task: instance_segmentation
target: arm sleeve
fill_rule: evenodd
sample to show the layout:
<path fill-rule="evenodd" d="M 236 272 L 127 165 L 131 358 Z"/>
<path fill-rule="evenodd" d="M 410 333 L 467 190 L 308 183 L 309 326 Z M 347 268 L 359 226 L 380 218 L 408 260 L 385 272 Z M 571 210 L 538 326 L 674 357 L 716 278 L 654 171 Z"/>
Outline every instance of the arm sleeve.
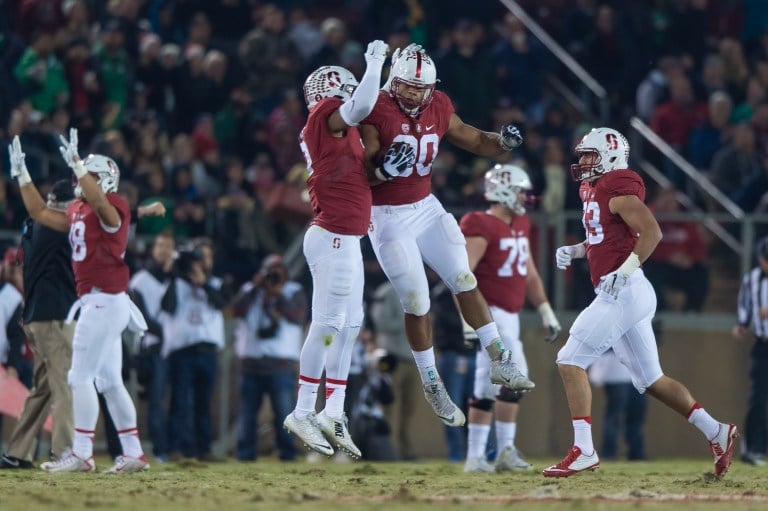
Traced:
<path fill-rule="evenodd" d="M 166 312 L 172 315 L 175 314 L 177 307 L 176 284 L 176 278 L 172 278 L 161 301 L 161 309 Z"/>
<path fill-rule="evenodd" d="M 345 123 L 350 126 L 356 126 L 371 113 L 378 99 L 381 73 L 381 66 L 375 64 L 367 66 L 364 76 L 350 99 L 343 104 L 339 110 L 341 116 Z"/>

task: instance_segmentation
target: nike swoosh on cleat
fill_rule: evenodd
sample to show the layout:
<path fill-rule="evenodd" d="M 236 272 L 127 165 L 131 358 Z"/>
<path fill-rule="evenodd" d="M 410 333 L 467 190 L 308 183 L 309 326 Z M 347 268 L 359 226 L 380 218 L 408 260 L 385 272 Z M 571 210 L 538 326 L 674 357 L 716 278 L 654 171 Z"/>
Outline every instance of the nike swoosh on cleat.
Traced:
<path fill-rule="evenodd" d="M 439 416 L 438 414 L 438 418 L 439 418 L 445 422 L 446 422 L 449 424 L 453 424 L 455 421 L 455 417 L 450 417 Z"/>

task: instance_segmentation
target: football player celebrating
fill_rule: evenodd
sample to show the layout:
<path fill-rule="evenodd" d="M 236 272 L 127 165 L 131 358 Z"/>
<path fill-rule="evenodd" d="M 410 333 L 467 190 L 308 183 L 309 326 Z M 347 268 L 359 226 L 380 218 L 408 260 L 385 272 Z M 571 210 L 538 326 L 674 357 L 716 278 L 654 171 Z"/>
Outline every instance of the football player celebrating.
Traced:
<path fill-rule="evenodd" d="M 301 134 L 301 147 L 305 156 L 309 173 L 307 184 L 315 217 L 305 235 L 303 249 L 313 279 L 312 319 L 300 357 L 298 398 L 295 410 L 284 419 L 284 426 L 299 437 L 309 448 L 326 455 L 334 454 L 329 441 L 338 449 L 353 457 L 362 455 L 351 439 L 343 410 L 352 349 L 362 323 L 364 271 L 359 240 L 368 230 L 371 208 L 371 191 L 365 171 L 363 149 L 357 124 L 369 114 L 375 103 L 388 46 L 379 40 L 370 43 L 365 54 L 367 67 L 360 84 L 347 69 L 336 66 L 323 66 L 311 73 L 304 84 L 304 95 L 310 113 Z M 396 174 L 411 166 L 415 155 L 408 145 L 391 147 L 382 166 L 385 172 Z M 315 415 L 316 396 L 322 374 L 326 370 L 326 402 L 324 410 Z"/>
<path fill-rule="evenodd" d="M 71 368 L 68 373 L 68 382 L 72 390 L 75 429 L 72 449 L 57 460 L 41 464 L 42 469 L 51 472 L 90 472 L 95 470 L 92 445 L 99 412 L 97 389 L 105 398 L 121 442 L 123 453 L 107 473 L 126 473 L 148 469 L 149 465 L 139 440 L 135 407 L 121 377 L 122 361 L 121 334 L 130 322 L 138 322 L 146 330 L 146 324 L 126 293 L 129 279 L 129 269 L 123 258 L 127 245 L 130 214 L 128 203 L 117 192 L 120 174 L 116 163 L 105 155 L 91 154 L 84 160 L 80 159 L 77 146 L 77 130 L 72 128 L 68 140 L 62 136 L 60 151 L 77 178 L 76 196 L 65 212 L 46 205 L 30 177 L 18 136 L 14 138 L 9 148 L 12 176 L 18 180 L 24 205 L 34 220 L 52 229 L 69 233 L 78 300 L 68 314 L 70 322 L 78 308 L 80 313 L 74 332 Z"/>
<path fill-rule="evenodd" d="M 594 470 L 600 465 L 591 434 L 591 392 L 586 369 L 610 347 L 631 374 L 634 386 L 640 392 L 646 392 L 683 416 L 706 436 L 714 461 L 714 473 L 718 478 L 726 474 L 731 462 L 737 430 L 735 425 L 718 422 L 701 407 L 685 386 L 662 372 L 656 342 L 651 324 L 657 305 L 656 293 L 639 266 L 652 253 L 662 236 L 658 223 L 645 203 L 645 186 L 640 176 L 628 168 L 629 146 L 625 137 L 613 128 L 596 128 L 587 133 L 575 148 L 579 163 L 571 165 L 571 175 L 580 183 L 579 194 L 583 202 L 583 223 L 587 239 L 581 243 L 556 249 L 557 268 L 566 269 L 573 259 L 586 257 L 597 296 L 589 306 L 579 314 L 572 326 L 566 343 L 558 353 L 557 362 L 571 412 L 575 443 L 561 462 L 544 470 L 543 475 L 549 477 L 566 477 L 585 470 Z"/>
<path fill-rule="evenodd" d="M 374 110 L 363 122 L 363 142 L 368 163 L 381 183 L 372 187 L 373 203 L 369 236 L 378 261 L 397 292 L 404 310 L 406 332 L 423 384 L 425 396 L 441 421 L 448 426 L 461 426 L 466 421 L 463 412 L 450 399 L 436 368 L 430 322 L 427 315 L 430 305 L 428 284 L 423 263 L 429 264 L 455 296 L 465 320 L 477 333 L 480 342 L 491 358 L 490 378 L 495 383 L 504 385 L 514 390 L 531 390 L 535 385 L 518 370 L 500 339 L 498 331 L 468 263 L 465 241 L 457 222 L 431 193 L 431 169 L 440 141 L 444 137 L 456 146 L 481 156 L 494 157 L 519 146 L 523 139 L 515 126 L 504 126 L 499 133 L 485 132 L 464 123 L 455 113 L 450 100 L 444 93 L 435 90 L 436 68 L 428 54 L 417 45 L 411 45 L 402 51 L 397 50 L 393 56 L 388 84 L 380 93 Z M 397 142 L 412 146 L 416 156 L 415 164 L 398 174 L 393 174 L 380 165 L 389 147 Z"/>
<path fill-rule="evenodd" d="M 527 296 L 542 317 L 544 325 L 549 331 L 546 341 L 554 342 L 561 331 L 561 327 L 548 301 L 542 281 L 530 253 L 529 235 L 530 221 L 526 213 L 526 202 L 532 189 L 532 182 L 525 170 L 513 165 L 497 165 L 485 173 L 484 196 L 491 203 L 488 210 L 468 213 L 459 222 L 465 238 L 470 267 L 476 276 L 479 289 L 487 301 L 505 348 L 510 351 L 521 373 L 527 376 L 527 363 L 520 338 L 519 313 Z M 489 382 L 490 360 L 484 353 L 477 352 L 473 397 L 469 404 L 468 449 L 464 472 L 520 471 L 531 470 L 532 466 L 521 457 L 514 444 L 521 393 Z M 494 466 L 486 461 L 485 451 L 495 402 L 495 426 L 498 453 Z M 468 338 L 475 338 L 474 330 L 468 329 Z"/>

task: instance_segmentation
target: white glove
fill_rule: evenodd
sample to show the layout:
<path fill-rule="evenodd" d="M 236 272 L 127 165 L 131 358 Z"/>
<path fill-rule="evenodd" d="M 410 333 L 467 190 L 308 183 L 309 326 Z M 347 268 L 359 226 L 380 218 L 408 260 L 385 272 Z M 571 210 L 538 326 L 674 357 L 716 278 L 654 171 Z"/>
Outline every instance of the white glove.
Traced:
<path fill-rule="evenodd" d="M 78 153 L 78 136 L 76 128 L 70 128 L 70 136 L 69 141 L 62 135 L 59 137 L 62 144 L 59 148 L 63 158 L 67 164 L 73 171 L 78 179 L 80 179 L 87 174 L 87 172 Z"/>
<path fill-rule="evenodd" d="M 632 251 L 625 262 L 616 270 L 601 277 L 597 287 L 598 290 L 605 292 L 617 299 L 622 288 L 626 286 L 630 276 L 640 265 L 639 257 Z"/>
<path fill-rule="evenodd" d="M 477 349 L 478 344 L 479 340 L 478 336 L 474 328 L 473 328 L 462 318 L 463 333 L 464 343 L 465 347 L 469 349 Z"/>
<path fill-rule="evenodd" d="M 572 259 L 583 258 L 586 256 L 586 247 L 583 242 L 578 244 L 569 246 L 561 246 L 556 251 L 556 267 L 564 271 L 571 263 Z"/>
<path fill-rule="evenodd" d="M 376 177 L 382 181 L 388 181 L 405 173 L 414 165 L 415 159 L 415 151 L 412 145 L 402 142 L 394 142 L 389 148 L 380 167 L 375 170 Z"/>
<path fill-rule="evenodd" d="M 506 125 L 501 128 L 500 133 L 500 145 L 504 150 L 509 151 L 520 146 L 523 142 L 523 138 L 518 128 L 513 125 Z"/>
<path fill-rule="evenodd" d="M 557 319 L 551 306 L 548 302 L 543 302 L 537 309 L 542 318 L 544 327 L 549 330 L 549 334 L 545 337 L 545 341 L 549 343 L 556 341 L 562 331 L 562 327 Z"/>
<path fill-rule="evenodd" d="M 364 55 L 367 65 L 374 63 L 378 64 L 379 66 L 383 65 L 390 47 L 386 43 L 380 40 L 374 40 L 368 44 L 367 49 Z"/>
<path fill-rule="evenodd" d="M 16 135 L 11 144 L 8 145 L 10 164 L 10 173 L 11 177 L 17 179 L 20 186 L 24 186 L 32 182 L 31 178 L 25 163 L 25 154 L 23 153 L 19 137 Z"/>

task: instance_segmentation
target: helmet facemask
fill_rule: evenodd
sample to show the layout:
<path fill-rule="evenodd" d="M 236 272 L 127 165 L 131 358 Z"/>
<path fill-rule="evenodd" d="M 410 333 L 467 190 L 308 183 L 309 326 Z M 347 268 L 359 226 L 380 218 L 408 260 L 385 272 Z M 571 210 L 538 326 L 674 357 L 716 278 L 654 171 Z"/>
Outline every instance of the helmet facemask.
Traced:
<path fill-rule="evenodd" d="M 395 99 L 402 110 L 411 117 L 417 117 L 431 102 L 436 83 L 436 69 L 430 57 L 422 50 L 411 50 L 403 52 L 391 66 L 390 75 L 391 76 L 389 93 Z M 400 88 L 405 86 L 420 90 L 421 96 L 418 100 L 403 93 Z"/>

